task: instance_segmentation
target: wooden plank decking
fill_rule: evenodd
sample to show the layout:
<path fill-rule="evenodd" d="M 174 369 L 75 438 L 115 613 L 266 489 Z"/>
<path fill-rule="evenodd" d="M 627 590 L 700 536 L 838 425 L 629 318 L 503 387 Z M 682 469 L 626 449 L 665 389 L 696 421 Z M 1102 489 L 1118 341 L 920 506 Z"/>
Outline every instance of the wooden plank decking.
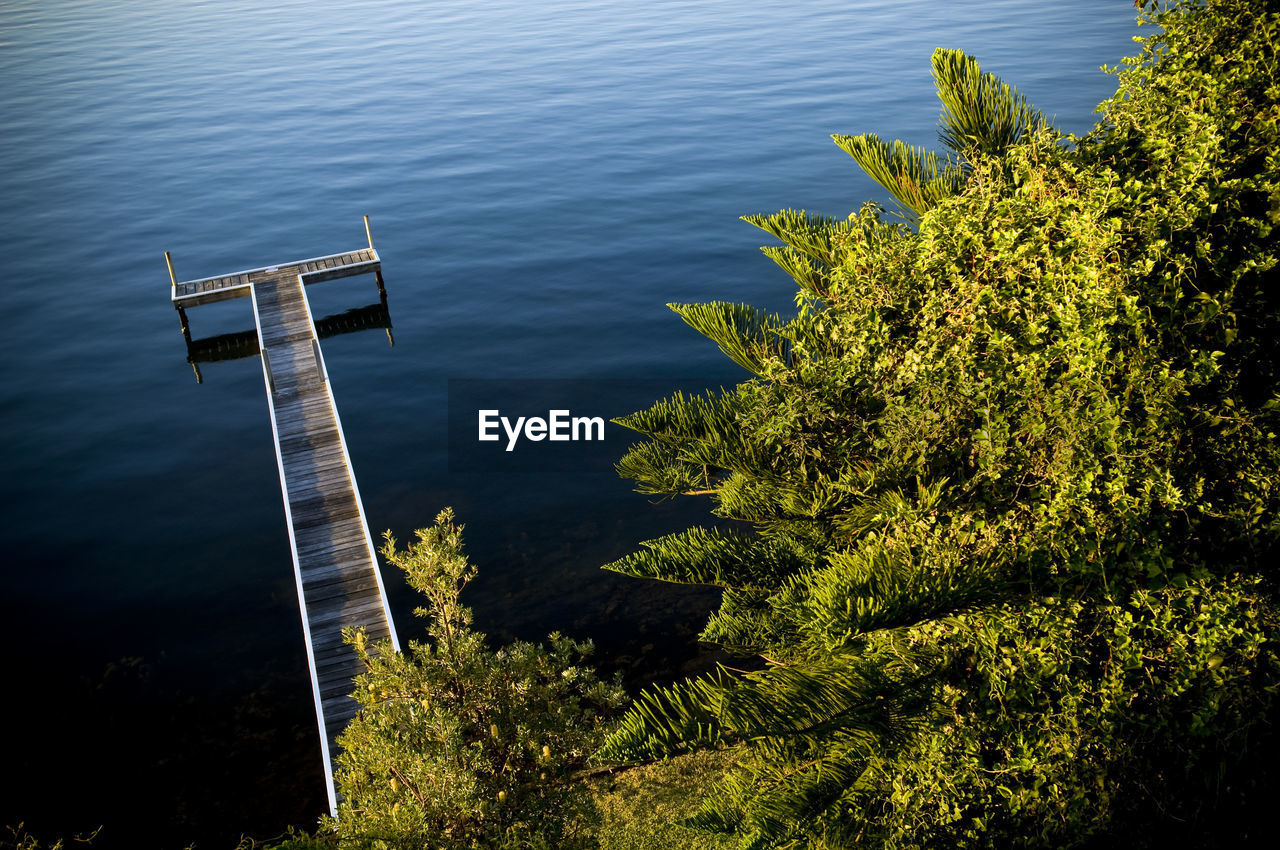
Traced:
<path fill-rule="evenodd" d="M 250 296 L 252 282 L 285 269 L 290 269 L 294 275 L 305 274 L 307 284 L 353 275 L 380 272 L 380 259 L 375 249 L 368 248 L 355 251 L 296 261 L 281 265 L 264 267 L 186 281 L 173 283 L 171 297 L 175 307 L 184 308 L 231 299 Z"/>
<path fill-rule="evenodd" d="M 173 280 L 172 299 L 177 309 L 246 295 L 252 297 L 302 619 L 331 811 L 337 813 L 332 761 L 337 752 L 336 738 L 356 712 L 358 704 L 350 697 L 352 678 L 364 669 L 353 651 L 342 642 L 343 628 L 363 625 L 372 641 L 390 638 L 398 652 L 399 646 L 378 567 L 376 551 L 364 512 L 303 284 L 323 279 L 380 271 L 379 255 L 371 248 L 180 283 Z"/>

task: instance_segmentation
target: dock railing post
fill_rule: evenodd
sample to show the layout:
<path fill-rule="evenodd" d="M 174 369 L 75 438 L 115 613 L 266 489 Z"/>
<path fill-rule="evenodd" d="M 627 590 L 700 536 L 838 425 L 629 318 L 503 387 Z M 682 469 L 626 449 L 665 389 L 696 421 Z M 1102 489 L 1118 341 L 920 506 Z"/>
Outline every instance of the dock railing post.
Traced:
<path fill-rule="evenodd" d="M 370 250 L 374 251 L 374 245 L 371 233 L 371 229 L 368 215 L 363 216 L 368 244 Z M 385 287 L 380 267 L 374 271 L 378 289 L 380 294 L 385 298 Z"/>
<path fill-rule="evenodd" d="M 184 309 L 175 303 L 175 307 L 179 315 L 182 335 L 189 344 L 191 339 L 188 320 Z M 177 283 L 169 251 L 164 251 L 166 263 L 171 280 L 172 291 L 175 296 Z M 199 371 L 197 367 L 196 373 L 198 382 L 201 382 Z"/>

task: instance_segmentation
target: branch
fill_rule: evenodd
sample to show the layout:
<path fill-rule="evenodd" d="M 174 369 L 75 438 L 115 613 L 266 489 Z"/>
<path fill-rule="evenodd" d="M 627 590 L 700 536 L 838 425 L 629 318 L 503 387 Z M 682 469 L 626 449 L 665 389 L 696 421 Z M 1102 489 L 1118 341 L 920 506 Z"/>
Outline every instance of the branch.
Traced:
<path fill-rule="evenodd" d="M 421 807 L 425 810 L 428 808 L 426 800 L 414 783 L 410 782 L 393 764 L 390 768 L 390 773 L 413 794 Z"/>

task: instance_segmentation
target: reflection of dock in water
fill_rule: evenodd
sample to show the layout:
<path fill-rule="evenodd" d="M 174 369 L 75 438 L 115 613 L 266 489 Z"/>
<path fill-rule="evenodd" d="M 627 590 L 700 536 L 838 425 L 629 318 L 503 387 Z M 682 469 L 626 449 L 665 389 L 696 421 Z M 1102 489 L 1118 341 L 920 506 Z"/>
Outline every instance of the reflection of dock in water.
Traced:
<path fill-rule="evenodd" d="M 260 355 L 264 376 L 314 696 L 331 812 L 337 813 L 332 769 L 337 737 L 357 711 L 352 680 L 364 667 L 340 634 L 348 626 L 364 626 L 372 642 L 389 637 L 398 652 L 399 647 L 377 563 L 376 551 L 361 501 L 318 339 L 375 327 L 384 329 L 394 345 L 380 263 L 365 217 L 368 248 L 184 282 L 177 281 L 170 262 L 171 300 L 179 314 L 189 360 L 201 381 L 198 363 Z M 304 287 L 318 281 L 370 273 L 376 276 L 380 302 L 313 322 Z M 242 297 L 252 298 L 256 330 L 192 340 L 186 313 L 190 307 Z"/>
<path fill-rule="evenodd" d="M 198 382 L 202 382 L 203 376 L 199 369 L 199 364 L 240 359 L 256 356 L 260 353 L 257 330 L 253 329 L 202 338 L 187 338 L 188 361 L 193 367 Z M 316 335 L 321 340 L 343 334 L 374 329 L 385 329 L 390 344 L 394 345 L 390 315 L 384 288 L 380 302 L 348 310 L 341 313 L 314 320 Z"/>

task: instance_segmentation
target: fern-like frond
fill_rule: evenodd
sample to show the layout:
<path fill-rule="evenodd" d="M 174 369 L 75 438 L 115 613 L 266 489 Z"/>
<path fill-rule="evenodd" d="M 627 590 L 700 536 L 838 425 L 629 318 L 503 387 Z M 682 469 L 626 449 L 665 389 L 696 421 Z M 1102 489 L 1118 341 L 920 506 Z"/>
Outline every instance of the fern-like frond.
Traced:
<path fill-rule="evenodd" d="M 864 758 L 824 759 L 798 769 L 771 783 L 748 803 L 742 819 L 749 832 L 754 847 L 767 848 L 786 846 L 786 842 L 801 838 L 810 826 L 852 787 L 866 769 L 868 761 Z"/>
<path fill-rule="evenodd" d="M 915 726 L 919 708 L 912 683 L 918 676 L 913 670 L 904 683 L 899 671 L 884 670 L 856 656 L 847 654 L 791 665 L 775 665 L 733 681 L 732 691 L 720 699 L 720 723 L 743 738 L 782 738 L 794 745 L 825 744 L 831 734 L 843 736 L 844 746 L 861 748 L 874 742 L 900 739 L 904 731 Z"/>
<path fill-rule="evenodd" d="M 736 677 L 719 667 L 716 672 L 664 688 L 649 688 L 638 698 L 598 755 L 605 762 L 664 757 L 694 745 L 718 744 L 732 739 L 770 741 L 784 738 L 794 757 L 815 746 L 822 748 L 835 740 L 838 752 L 869 752 L 874 741 L 898 740 L 919 722 L 924 701 L 920 697 L 928 677 L 913 672 L 907 679 L 848 654 L 795 665 L 778 665 Z"/>
<path fill-rule="evenodd" d="M 753 430 L 739 421 L 746 403 L 743 397 L 751 381 L 717 395 L 689 396 L 678 393 L 643 410 L 612 421 L 647 435 L 654 441 L 671 447 L 671 451 L 655 448 L 642 448 L 629 455 L 618 468 L 624 475 L 637 478 L 646 492 L 666 494 L 721 491 L 734 472 L 748 472 L 753 475 L 768 474 L 771 452 L 761 444 Z"/>
<path fill-rule="evenodd" d="M 827 267 L 833 267 L 840 262 L 840 248 L 849 233 L 856 225 L 847 219 L 837 218 L 809 213 L 803 210 L 786 209 L 772 214 L 758 214 L 743 216 L 742 220 L 773 235 L 795 250 Z"/>
<path fill-rule="evenodd" d="M 687 396 L 679 391 L 668 399 L 660 400 L 645 410 L 611 420 L 618 424 L 662 441 L 683 441 L 702 439 L 709 435 L 722 434 L 735 428 L 735 408 L 733 395 L 728 393 Z"/>
<path fill-rule="evenodd" d="M 772 610 L 767 592 L 727 589 L 723 593 L 720 608 L 710 616 L 698 638 L 704 642 L 715 643 L 742 652 L 762 652 L 776 646 L 783 635 L 780 622 Z"/>
<path fill-rule="evenodd" d="M 643 549 L 604 566 L 609 570 L 632 576 L 678 583 L 760 590 L 776 588 L 785 577 L 811 563 L 802 551 L 782 540 L 771 540 L 713 529 L 694 527 L 687 530 L 642 543 Z"/>
<path fill-rule="evenodd" d="M 770 523 L 787 519 L 788 515 L 782 510 L 779 501 L 787 490 L 786 483 L 775 477 L 757 474 L 744 474 L 736 472 L 725 477 L 719 489 L 715 514 L 723 518 L 754 523 Z"/>
<path fill-rule="evenodd" d="M 839 519 L 839 529 L 852 537 L 860 536 L 868 531 L 885 528 L 897 523 L 911 523 L 940 509 L 948 478 L 943 477 L 927 483 L 917 479 L 914 495 L 900 487 L 874 490 L 874 478 L 863 470 L 853 469 L 834 485 L 847 493 L 858 494 L 858 500 L 847 502 L 847 508 Z"/>
<path fill-rule="evenodd" d="M 766 772 L 736 771 L 720 782 L 712 793 L 708 794 L 697 812 L 682 822 L 685 827 L 713 833 L 739 833 L 739 848 L 766 848 L 812 846 L 802 837 L 812 822 L 841 797 L 866 769 L 865 758 L 816 760 L 808 766 L 780 776 L 769 777 Z"/>
<path fill-rule="evenodd" d="M 945 198 L 959 191 L 963 174 L 960 167 L 948 160 L 942 160 L 933 152 L 914 147 L 897 140 L 890 144 L 874 134 L 864 134 L 859 136 L 837 135 L 831 136 L 837 145 L 854 159 L 864 171 L 889 191 L 900 204 L 918 217 Z"/>
<path fill-rule="evenodd" d="M 595 759 L 605 763 L 636 763 L 659 759 L 698 748 L 719 745 L 728 740 L 718 719 L 721 698 L 731 678 L 721 667 L 712 673 L 698 678 L 691 678 L 667 688 L 657 687 L 650 688 L 637 697 L 615 731 L 596 754 Z"/>
<path fill-rule="evenodd" d="M 747 770 L 734 770 L 725 775 L 703 798 L 695 813 L 681 822 L 683 826 L 697 830 L 714 833 L 734 833 L 741 829 L 743 812 L 751 799 L 759 792 L 753 780 L 753 774 Z"/>
<path fill-rule="evenodd" d="M 791 276 L 802 289 L 820 298 L 826 297 L 829 285 L 826 270 L 827 266 L 792 248 L 774 245 L 761 247 L 760 251 Z"/>
<path fill-rule="evenodd" d="M 766 363 L 775 358 L 786 360 L 790 344 L 775 333 L 784 323 L 777 315 L 764 312 L 748 305 L 723 302 L 711 302 L 702 304 L 668 304 L 686 323 L 716 343 L 725 354 L 736 363 L 757 375 L 764 375 Z"/>
<path fill-rule="evenodd" d="M 940 543 L 927 558 L 911 558 L 909 554 L 883 548 L 877 540 L 860 550 L 833 554 L 828 567 L 809 576 L 804 615 L 815 635 L 822 634 L 827 647 L 840 646 L 870 631 L 899 628 L 932 619 L 954 615 L 997 602 L 1007 596 L 1008 586 L 992 567 L 973 558 L 970 552 Z"/>
<path fill-rule="evenodd" d="M 1043 114 L 1028 103 L 1024 96 L 992 74 L 982 72 L 977 60 L 961 51 L 938 48 L 932 56 L 933 76 L 943 108 L 939 138 L 952 151 L 968 160 L 979 154 L 983 156 L 999 155 L 1028 134 L 1048 123 Z"/>
<path fill-rule="evenodd" d="M 713 486 L 709 477 L 710 471 L 704 466 L 687 461 L 681 449 L 673 443 L 651 440 L 633 445 L 614 467 L 620 476 L 636 481 L 636 491 L 644 494 L 670 496 L 710 490 Z"/>
<path fill-rule="evenodd" d="M 781 847 L 800 837 L 861 781 L 869 759 L 889 744 L 905 740 L 922 723 L 928 703 L 921 697 L 932 687 L 930 675 L 891 666 L 886 668 L 855 655 L 840 655 L 792 666 L 777 665 L 738 677 L 723 670 L 666 688 L 651 688 L 636 701 L 597 757 L 607 762 L 662 758 L 695 746 L 713 746 L 735 741 L 747 742 L 743 762 L 718 785 L 685 825 L 708 831 L 738 833 L 746 847 Z"/>

